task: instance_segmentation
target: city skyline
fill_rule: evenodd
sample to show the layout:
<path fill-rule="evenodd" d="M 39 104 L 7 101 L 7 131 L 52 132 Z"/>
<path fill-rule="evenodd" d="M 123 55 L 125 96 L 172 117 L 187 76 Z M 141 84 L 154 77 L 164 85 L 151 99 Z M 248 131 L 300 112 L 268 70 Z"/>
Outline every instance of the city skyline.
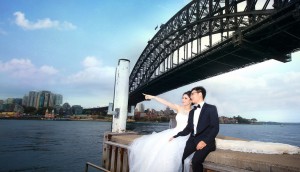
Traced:
<path fill-rule="evenodd" d="M 130 0 L 126 1 L 87 1 L 80 0 L 75 2 L 52 0 L 54 1 L 39 1 L 35 0 L 21 1 L 13 0 L 0 2 L 0 9 L 3 13 L 0 17 L 0 81 L 0 99 L 5 99 L 11 97 L 21 97 L 30 90 L 49 90 L 64 95 L 64 102 L 75 105 L 80 105 L 87 108 L 108 106 L 113 100 L 114 81 L 115 69 L 119 59 L 124 58 L 129 59 L 131 70 L 148 42 L 157 32 L 156 27 L 166 22 L 190 1 L 185 0 L 147 1 Z M 292 54 L 292 62 L 284 63 L 273 60 L 268 61 L 224 74 L 188 85 L 165 93 L 159 96 L 180 105 L 180 98 L 182 93 L 198 85 L 202 85 L 208 90 L 206 102 L 217 105 L 220 116 L 224 114 L 239 114 L 246 118 L 251 117 L 266 121 L 285 122 L 300 122 L 300 71 L 300 53 L 296 52 Z M 144 101 L 145 108 L 164 109 L 165 107 L 154 101 Z"/>
<path fill-rule="evenodd" d="M 16 115 L 25 114 L 29 112 L 29 108 L 31 112 L 32 109 L 38 110 L 46 108 L 56 109 L 62 107 L 63 101 L 63 97 L 61 94 L 57 94 L 47 90 L 43 90 L 41 91 L 30 91 L 21 98 L 11 98 L 3 99 L 5 100 L 0 99 L 0 111 L 3 112 L 10 112 L 8 113 L 14 112 Z M 41 112 L 35 111 L 39 114 Z"/>

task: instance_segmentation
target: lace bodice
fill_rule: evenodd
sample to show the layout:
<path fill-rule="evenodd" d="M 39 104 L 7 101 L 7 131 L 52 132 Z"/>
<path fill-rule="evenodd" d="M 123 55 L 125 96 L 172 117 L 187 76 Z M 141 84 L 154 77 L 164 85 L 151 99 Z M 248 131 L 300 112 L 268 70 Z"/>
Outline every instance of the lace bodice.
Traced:
<path fill-rule="evenodd" d="M 190 112 L 186 111 L 187 112 L 183 111 L 181 111 L 177 113 L 176 118 L 176 123 L 177 123 L 175 128 L 176 130 L 180 130 L 180 131 L 184 129 L 186 127 L 188 119 L 188 113 Z"/>

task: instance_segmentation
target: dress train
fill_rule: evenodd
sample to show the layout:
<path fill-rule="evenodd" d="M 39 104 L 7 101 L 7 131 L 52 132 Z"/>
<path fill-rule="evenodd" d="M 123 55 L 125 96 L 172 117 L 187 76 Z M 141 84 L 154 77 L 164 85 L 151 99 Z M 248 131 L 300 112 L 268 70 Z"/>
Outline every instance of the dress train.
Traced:
<path fill-rule="evenodd" d="M 270 142 L 252 141 L 234 140 L 230 140 L 220 139 L 216 138 L 216 145 L 217 149 L 230 150 L 235 151 L 252 153 L 269 154 L 298 154 L 300 153 L 300 149 L 298 146 L 288 145 L 290 144 L 276 143 Z"/>

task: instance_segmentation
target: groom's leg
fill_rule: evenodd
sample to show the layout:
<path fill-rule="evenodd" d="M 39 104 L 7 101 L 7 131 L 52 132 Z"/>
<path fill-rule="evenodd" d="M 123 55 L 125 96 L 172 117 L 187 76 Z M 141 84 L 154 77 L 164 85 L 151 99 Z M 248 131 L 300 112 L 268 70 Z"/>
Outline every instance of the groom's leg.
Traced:
<path fill-rule="evenodd" d="M 192 160 L 192 164 L 193 172 L 203 172 L 203 166 L 202 164 L 209 153 L 215 150 L 216 148 L 215 144 L 211 145 L 208 145 L 203 148 L 204 149 L 198 150 L 196 151 Z"/>
<path fill-rule="evenodd" d="M 184 171 L 184 160 L 190 155 L 194 152 L 195 152 L 196 148 L 196 146 L 194 142 L 192 141 L 194 140 L 188 139 L 186 143 L 186 145 L 183 153 L 182 160 L 182 171 Z"/>

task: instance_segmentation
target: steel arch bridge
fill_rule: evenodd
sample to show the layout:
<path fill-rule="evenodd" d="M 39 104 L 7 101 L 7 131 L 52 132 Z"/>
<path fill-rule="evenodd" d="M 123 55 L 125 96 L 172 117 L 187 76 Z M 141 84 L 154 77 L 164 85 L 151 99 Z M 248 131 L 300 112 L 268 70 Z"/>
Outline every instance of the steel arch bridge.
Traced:
<path fill-rule="evenodd" d="M 275 59 L 283 62 L 287 62 L 291 61 L 290 54 L 300 48 L 300 0 L 276 0 L 272 1 L 268 0 L 193 0 L 178 12 L 166 23 L 161 25 L 159 30 L 151 40 L 150 40 L 137 61 L 130 75 L 129 82 L 129 105 L 134 105 L 139 102 L 144 100 L 143 92 L 155 95 L 201 80 L 224 73 L 271 59 Z"/>

